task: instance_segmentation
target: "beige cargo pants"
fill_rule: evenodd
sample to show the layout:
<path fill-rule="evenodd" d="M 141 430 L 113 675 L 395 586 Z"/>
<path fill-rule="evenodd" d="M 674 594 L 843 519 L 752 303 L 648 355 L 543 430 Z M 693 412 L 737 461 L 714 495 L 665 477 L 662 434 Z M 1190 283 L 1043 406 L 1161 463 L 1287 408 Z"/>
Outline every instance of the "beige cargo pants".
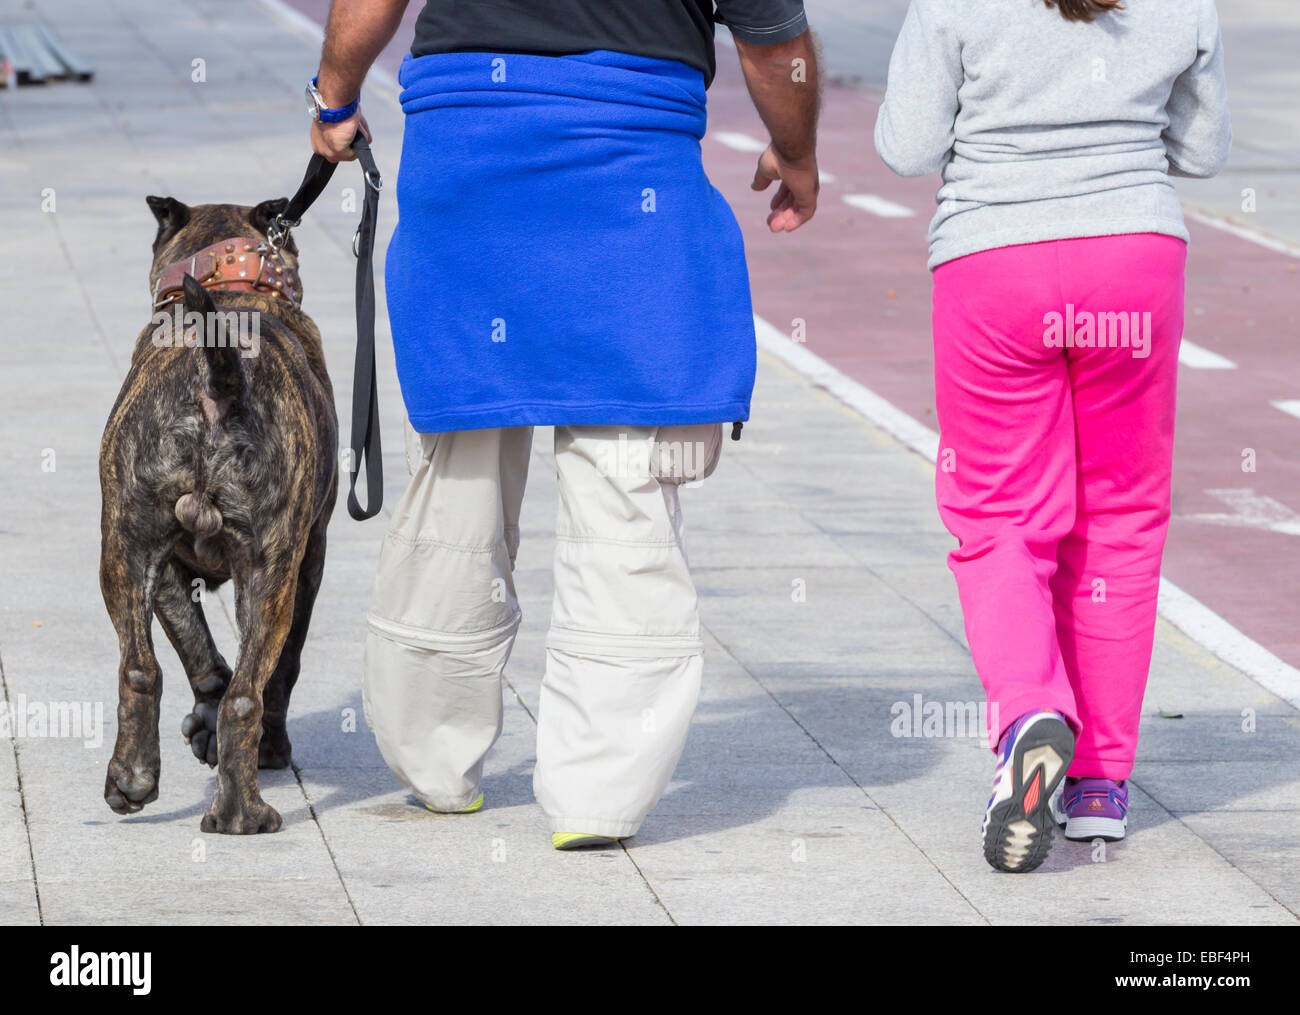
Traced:
<path fill-rule="evenodd" d="M 710 474 L 721 450 L 721 424 L 686 427 L 556 427 L 554 448 L 559 487 L 553 606 L 540 699 L 534 791 L 553 831 L 630 837 L 663 794 L 682 751 L 701 685 L 702 653 L 696 594 L 687 564 L 677 485 Z M 532 444 L 532 427 L 417 435 L 407 428 L 412 483 L 396 507 L 384 541 L 368 618 L 364 690 L 365 714 L 387 764 L 402 782 L 435 811 L 455 811 L 471 804 L 480 793 L 484 758 L 502 729 L 502 677 L 521 616 L 511 573 L 519 543 L 519 517 Z"/>

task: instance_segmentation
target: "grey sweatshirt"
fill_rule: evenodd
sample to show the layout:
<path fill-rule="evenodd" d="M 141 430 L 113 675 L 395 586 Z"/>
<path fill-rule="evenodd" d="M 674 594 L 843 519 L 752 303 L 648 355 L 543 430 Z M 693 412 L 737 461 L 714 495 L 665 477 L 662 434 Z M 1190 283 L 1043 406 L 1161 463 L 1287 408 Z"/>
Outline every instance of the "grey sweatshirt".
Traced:
<path fill-rule="evenodd" d="M 983 249 L 1055 239 L 1149 232 L 1189 239 L 1170 175 L 1211 177 L 1223 168 L 1231 142 L 1221 39 L 1214 0 L 1125 0 L 1124 7 L 1088 23 L 1068 21 L 1041 0 L 913 0 L 890 62 L 886 95 L 875 126 L 875 144 L 884 162 L 897 173 L 914 177 L 942 169 L 937 212 L 930 226 L 930 267 Z"/>

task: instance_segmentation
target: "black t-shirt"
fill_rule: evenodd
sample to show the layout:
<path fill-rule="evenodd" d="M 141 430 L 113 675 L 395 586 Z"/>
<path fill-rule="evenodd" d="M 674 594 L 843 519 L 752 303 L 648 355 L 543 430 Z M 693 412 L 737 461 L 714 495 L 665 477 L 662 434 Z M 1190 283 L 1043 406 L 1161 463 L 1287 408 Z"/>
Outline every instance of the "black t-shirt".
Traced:
<path fill-rule="evenodd" d="M 516 0 L 427 0 L 416 25 L 412 54 L 417 57 L 437 53 L 476 51 L 558 55 L 607 50 L 678 61 L 701 69 L 710 84 L 716 71 L 713 22 L 725 23 L 734 35 L 745 42 L 774 44 L 797 37 L 808 28 L 802 0 Z"/>

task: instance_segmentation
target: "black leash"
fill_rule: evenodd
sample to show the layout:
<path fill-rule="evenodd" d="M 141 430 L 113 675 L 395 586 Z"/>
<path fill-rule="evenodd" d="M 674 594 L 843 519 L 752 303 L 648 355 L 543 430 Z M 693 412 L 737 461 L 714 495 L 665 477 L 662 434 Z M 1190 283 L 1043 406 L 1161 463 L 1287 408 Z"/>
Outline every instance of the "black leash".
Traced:
<path fill-rule="evenodd" d="M 381 508 L 383 496 L 382 457 L 378 405 L 374 330 L 375 298 L 373 271 L 373 249 L 382 180 L 367 141 L 359 132 L 350 144 L 364 172 L 365 188 L 362 218 L 353 240 L 353 252 L 357 259 L 355 291 L 357 336 L 351 426 L 351 446 L 352 455 L 347 506 L 352 519 L 361 521 L 375 516 Z M 328 185 L 337 165 L 318 154 L 313 154 L 301 185 L 282 213 L 276 216 L 268 230 L 268 240 L 273 249 L 285 243 L 289 229 L 299 225 L 302 217 Z M 357 476 L 363 464 L 366 472 L 367 506 L 363 508 L 356 495 Z"/>

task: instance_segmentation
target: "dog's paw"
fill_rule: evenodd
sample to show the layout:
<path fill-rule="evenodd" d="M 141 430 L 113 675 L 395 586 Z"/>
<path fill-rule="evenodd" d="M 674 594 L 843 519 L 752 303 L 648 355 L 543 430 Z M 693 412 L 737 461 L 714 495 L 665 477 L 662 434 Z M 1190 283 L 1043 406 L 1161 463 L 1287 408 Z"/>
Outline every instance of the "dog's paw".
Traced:
<path fill-rule="evenodd" d="M 282 827 L 282 819 L 278 812 L 263 801 L 259 800 L 244 809 L 222 813 L 215 800 L 202 820 L 200 829 L 206 833 L 242 835 L 277 832 Z"/>
<path fill-rule="evenodd" d="M 156 800 L 158 796 L 158 772 L 142 766 L 131 766 L 114 758 L 109 765 L 104 794 L 105 800 L 114 812 L 124 815 L 138 812 L 146 805 Z"/>
<path fill-rule="evenodd" d="M 210 767 L 215 767 L 217 760 L 217 739 L 216 734 L 218 705 L 214 702 L 203 701 L 196 704 L 193 711 L 184 717 L 181 726 L 181 731 L 196 758 Z"/>
<path fill-rule="evenodd" d="M 260 769 L 281 769 L 289 767 L 292 761 L 291 745 L 285 726 L 264 725 L 260 742 L 258 762 Z"/>

